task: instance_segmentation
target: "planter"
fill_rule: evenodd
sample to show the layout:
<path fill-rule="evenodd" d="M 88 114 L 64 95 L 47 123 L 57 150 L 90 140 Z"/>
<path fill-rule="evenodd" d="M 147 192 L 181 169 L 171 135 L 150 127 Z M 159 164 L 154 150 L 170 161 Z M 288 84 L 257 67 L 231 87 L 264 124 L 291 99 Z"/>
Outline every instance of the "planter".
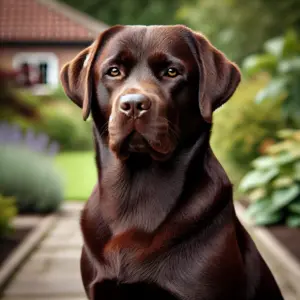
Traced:
<path fill-rule="evenodd" d="M 8 237 L 1 238 L 0 241 L 1 248 L 0 255 L 0 295 L 9 280 L 18 269 L 24 261 L 35 248 L 55 223 L 57 215 L 55 214 L 44 216 L 17 216 L 13 222 L 14 232 Z"/>
<path fill-rule="evenodd" d="M 240 202 L 236 201 L 235 204 L 236 212 L 238 217 L 252 237 L 257 247 L 266 261 L 274 275 L 281 289 L 285 295 L 285 299 L 300 299 L 300 284 L 299 286 L 300 278 L 300 229 L 288 228 L 284 226 L 280 226 L 264 227 L 256 226 L 249 220 L 245 216 L 245 207 Z"/>

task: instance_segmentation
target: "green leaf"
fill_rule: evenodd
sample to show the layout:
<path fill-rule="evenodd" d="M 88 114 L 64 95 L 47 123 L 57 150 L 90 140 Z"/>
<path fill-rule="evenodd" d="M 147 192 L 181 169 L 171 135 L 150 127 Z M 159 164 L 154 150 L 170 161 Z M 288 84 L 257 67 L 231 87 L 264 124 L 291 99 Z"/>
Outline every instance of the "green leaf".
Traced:
<path fill-rule="evenodd" d="M 300 199 L 298 199 L 298 201 L 292 203 L 288 206 L 288 210 L 293 213 L 298 214 L 300 214 Z"/>
<path fill-rule="evenodd" d="M 278 72 L 285 74 L 290 72 L 299 71 L 300 69 L 300 57 L 294 57 L 294 58 L 283 60 L 279 62 L 278 67 Z"/>
<path fill-rule="evenodd" d="M 293 135 L 293 139 L 298 142 L 300 142 L 300 130 L 296 130 Z"/>
<path fill-rule="evenodd" d="M 292 185 L 294 181 L 292 177 L 288 176 L 282 176 L 278 178 L 277 178 L 272 182 L 272 186 L 275 188 L 284 188 L 288 187 Z"/>
<path fill-rule="evenodd" d="M 293 162 L 299 158 L 297 154 L 298 153 L 289 152 L 285 152 L 287 153 L 280 154 L 276 159 L 277 164 L 280 165 L 285 165 L 290 163 Z"/>
<path fill-rule="evenodd" d="M 276 56 L 268 54 L 265 54 L 261 55 L 251 55 L 246 58 L 243 62 L 242 70 L 249 76 L 252 76 L 262 71 L 267 71 L 271 73 L 276 69 L 277 61 L 277 60 Z"/>
<path fill-rule="evenodd" d="M 298 185 L 295 184 L 289 187 L 289 188 L 277 190 L 273 192 L 272 197 L 272 204 L 270 208 L 270 211 L 273 212 L 277 211 L 283 208 L 293 201 L 300 193 L 300 189 Z"/>
<path fill-rule="evenodd" d="M 248 197 L 252 202 L 257 201 L 261 199 L 266 196 L 266 189 L 262 187 L 261 188 L 257 188 L 252 191 L 248 195 Z"/>
<path fill-rule="evenodd" d="M 270 198 L 264 198 L 260 200 L 250 204 L 247 209 L 245 214 L 247 218 L 248 217 L 253 217 L 259 213 L 261 213 L 265 211 L 269 208 L 271 202 Z"/>
<path fill-rule="evenodd" d="M 300 214 L 293 214 L 289 216 L 288 216 L 286 220 L 286 225 L 287 223 L 288 227 L 292 227 L 297 228 L 295 227 L 300 227 Z"/>
<path fill-rule="evenodd" d="M 296 132 L 298 132 L 294 129 L 281 129 L 283 130 L 279 130 L 277 133 L 277 135 L 278 137 L 283 139 L 284 138 L 292 138 L 295 133 Z"/>
<path fill-rule="evenodd" d="M 276 166 L 276 159 L 270 156 L 262 156 L 260 157 L 259 157 L 252 162 L 253 167 L 259 169 L 264 169 Z"/>
<path fill-rule="evenodd" d="M 283 56 L 286 57 L 290 56 L 297 55 L 299 54 L 299 50 L 300 46 L 298 37 L 296 31 L 293 29 L 291 29 L 287 31 L 284 37 Z"/>
<path fill-rule="evenodd" d="M 294 177 L 295 179 L 300 181 L 300 162 L 297 162 L 294 167 L 295 169 L 295 173 Z"/>
<path fill-rule="evenodd" d="M 271 80 L 269 84 L 263 89 L 258 92 L 255 98 L 256 103 L 260 103 L 267 100 L 277 100 L 281 99 L 285 96 L 286 92 L 286 87 L 288 80 L 289 79 L 285 78 L 279 77 L 281 78 L 276 78 Z"/>
<path fill-rule="evenodd" d="M 279 223 L 283 218 L 283 213 L 281 212 L 272 212 L 274 213 L 268 212 L 263 212 L 258 214 L 257 214 L 254 219 L 256 225 L 263 226 L 275 224 Z"/>
<path fill-rule="evenodd" d="M 291 155 L 292 155 L 291 158 L 297 157 L 299 156 L 300 158 L 300 149 L 299 145 L 292 140 L 285 140 L 285 141 L 274 144 L 268 147 L 266 151 L 269 154 L 276 154 L 281 152 L 286 151 L 286 152 L 282 154 L 282 160 L 288 159 L 286 158 Z"/>
<path fill-rule="evenodd" d="M 252 171 L 245 176 L 241 181 L 239 188 L 242 192 L 244 192 L 256 187 L 260 187 L 266 184 L 267 183 L 277 175 L 279 174 L 279 169 L 277 168 L 272 168 L 268 170 L 256 170 Z"/>
<path fill-rule="evenodd" d="M 264 45 L 265 51 L 275 56 L 276 57 L 281 57 L 283 53 L 285 41 L 283 37 L 277 37 L 272 39 L 271 39 L 267 41 Z"/>

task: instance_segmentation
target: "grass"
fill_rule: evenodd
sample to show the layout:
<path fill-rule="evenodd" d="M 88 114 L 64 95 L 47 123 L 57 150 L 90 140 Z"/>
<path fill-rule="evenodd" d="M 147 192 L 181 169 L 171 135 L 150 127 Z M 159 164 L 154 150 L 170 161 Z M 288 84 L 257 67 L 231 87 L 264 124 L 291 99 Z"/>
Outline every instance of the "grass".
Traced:
<path fill-rule="evenodd" d="M 65 180 L 65 199 L 67 200 L 86 201 L 91 193 L 93 188 L 96 183 L 97 177 L 93 151 L 86 151 L 84 152 L 64 152 L 57 156 L 55 162 L 58 168 L 60 169 Z"/>

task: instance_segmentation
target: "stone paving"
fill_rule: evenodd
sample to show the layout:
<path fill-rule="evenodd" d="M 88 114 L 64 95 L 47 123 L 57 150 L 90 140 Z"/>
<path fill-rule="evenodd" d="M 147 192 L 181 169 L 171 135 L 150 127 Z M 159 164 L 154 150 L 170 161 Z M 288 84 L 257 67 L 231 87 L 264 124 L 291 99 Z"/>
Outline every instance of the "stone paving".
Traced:
<path fill-rule="evenodd" d="M 79 263 L 82 241 L 78 220 L 79 220 L 79 213 L 82 207 L 80 203 L 74 203 L 65 205 L 56 225 L 26 262 L 10 283 L 4 293 L 3 300 L 87 300 L 83 288 L 80 275 Z M 290 289 L 286 286 L 284 281 L 276 273 L 280 272 L 274 268 L 275 273 L 284 294 L 286 300 L 297 300 L 290 292 Z M 266 261 L 271 264 L 272 260 L 265 257 Z"/>
<path fill-rule="evenodd" d="M 82 204 L 67 204 L 65 205 L 56 225 L 35 251 L 16 275 L 8 286 L 4 293 L 3 300 L 86 300 L 86 298 L 81 281 L 79 265 L 79 259 L 81 250 L 82 240 L 79 228 L 79 214 Z"/>

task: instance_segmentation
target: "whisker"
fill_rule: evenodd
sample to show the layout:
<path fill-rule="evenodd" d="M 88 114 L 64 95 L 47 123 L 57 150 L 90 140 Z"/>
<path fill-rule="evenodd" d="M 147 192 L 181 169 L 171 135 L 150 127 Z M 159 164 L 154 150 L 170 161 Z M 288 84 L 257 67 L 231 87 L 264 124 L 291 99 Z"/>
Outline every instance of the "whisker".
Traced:
<path fill-rule="evenodd" d="M 108 120 L 107 123 L 106 121 L 100 129 L 99 132 L 100 137 L 103 137 L 103 134 L 106 133 L 104 132 L 108 130 Z"/>
<path fill-rule="evenodd" d="M 179 134 L 178 129 L 177 131 L 173 123 L 171 122 L 166 118 L 161 116 L 160 118 L 166 122 L 167 122 L 168 126 L 169 124 L 169 129 L 171 133 L 172 133 L 177 140 L 179 139 Z"/>
<path fill-rule="evenodd" d="M 154 134 L 158 131 L 157 130 L 162 134 L 166 134 L 168 132 L 170 133 L 174 140 L 175 139 L 177 142 L 179 139 L 179 134 L 178 130 L 176 130 L 175 126 L 167 119 L 161 116 L 162 117 L 159 117 L 157 121 L 151 124 L 150 123 L 149 133 L 146 138 L 147 138 L 148 142 L 153 140 L 154 139 L 153 132 Z M 158 129 L 166 129 L 163 131 Z"/>

